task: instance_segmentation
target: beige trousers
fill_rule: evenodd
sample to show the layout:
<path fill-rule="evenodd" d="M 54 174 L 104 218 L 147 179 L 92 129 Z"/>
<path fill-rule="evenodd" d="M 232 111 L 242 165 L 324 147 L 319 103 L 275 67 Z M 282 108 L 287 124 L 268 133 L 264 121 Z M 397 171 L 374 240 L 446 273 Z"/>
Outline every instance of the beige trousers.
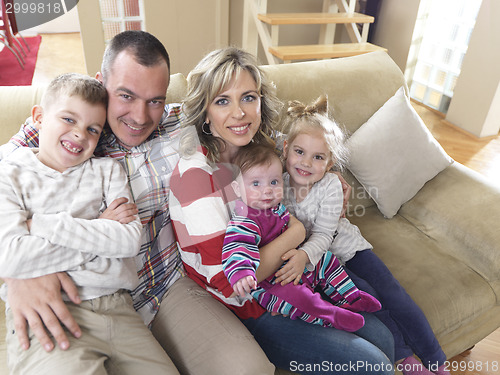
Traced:
<path fill-rule="evenodd" d="M 150 374 L 179 374 L 172 362 L 144 324 L 138 313 L 133 308 L 131 299 L 128 293 L 121 292 L 106 296 L 83 302 L 78 306 L 68 302 L 68 308 L 82 330 L 82 336 L 78 340 L 68 333 L 70 348 L 64 352 L 57 347 L 49 354 L 41 347 L 37 339 L 30 335 L 30 349 L 24 352 L 20 347 L 14 329 L 12 314 L 9 309 L 7 313 L 7 338 L 8 364 L 12 375 L 23 374 L 44 375 L 66 375 L 70 374 L 87 375 L 106 374 L 127 375 Z"/>
<path fill-rule="evenodd" d="M 152 333 L 160 343 L 174 363 L 181 374 L 198 375 L 255 375 L 274 374 L 274 367 L 269 361 L 264 353 L 253 337 L 234 314 L 188 277 L 184 277 L 176 282 L 170 287 L 161 304 L 160 309 L 152 325 Z"/>

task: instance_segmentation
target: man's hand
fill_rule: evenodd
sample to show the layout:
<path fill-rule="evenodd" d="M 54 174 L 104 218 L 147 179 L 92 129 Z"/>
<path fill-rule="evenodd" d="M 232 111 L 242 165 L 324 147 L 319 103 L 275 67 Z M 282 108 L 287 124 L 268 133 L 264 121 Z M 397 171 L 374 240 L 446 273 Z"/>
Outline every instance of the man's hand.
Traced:
<path fill-rule="evenodd" d="M 277 283 L 281 283 L 281 285 L 285 285 L 293 281 L 296 286 L 298 284 L 303 274 L 305 267 L 305 265 L 309 262 L 309 258 L 306 252 L 302 250 L 292 249 L 285 253 L 281 258 L 285 261 L 289 261 L 282 268 L 277 271 L 275 275 L 278 278 L 274 281 Z"/>
<path fill-rule="evenodd" d="M 69 348 L 69 341 L 62 327 L 61 322 L 77 338 L 81 336 L 81 330 L 69 311 L 61 296 L 61 289 L 65 291 L 71 300 L 78 305 L 81 301 L 76 286 L 66 273 L 57 273 L 31 279 L 4 279 L 8 287 L 8 301 L 13 315 L 15 328 L 21 347 L 26 351 L 30 345 L 27 329 L 28 326 L 48 353 L 54 348 L 54 344 L 48 334 L 46 328 L 52 334 L 61 349 L 65 350 Z"/>
<path fill-rule="evenodd" d="M 117 221 L 123 224 L 127 224 L 133 221 L 138 213 L 137 205 L 133 203 L 127 203 L 129 199 L 122 197 L 114 200 L 99 217 L 99 219 L 107 219 Z"/>
<path fill-rule="evenodd" d="M 235 293 L 241 297 L 245 297 L 246 294 L 252 292 L 250 291 L 254 289 L 257 287 L 257 283 L 254 277 L 250 276 L 246 276 L 237 281 L 233 286 L 233 289 Z"/>

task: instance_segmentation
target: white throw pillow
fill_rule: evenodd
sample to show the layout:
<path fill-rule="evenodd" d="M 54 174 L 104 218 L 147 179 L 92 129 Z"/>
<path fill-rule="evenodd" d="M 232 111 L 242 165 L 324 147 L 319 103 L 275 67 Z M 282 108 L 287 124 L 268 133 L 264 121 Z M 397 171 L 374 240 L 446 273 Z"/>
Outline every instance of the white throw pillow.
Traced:
<path fill-rule="evenodd" d="M 377 112 L 348 139 L 347 144 L 350 151 L 349 169 L 371 196 L 384 216 L 390 218 L 396 214 L 402 205 L 413 197 L 427 181 L 431 179 L 453 162 L 429 131 L 412 106 L 404 91 L 402 86 Z"/>

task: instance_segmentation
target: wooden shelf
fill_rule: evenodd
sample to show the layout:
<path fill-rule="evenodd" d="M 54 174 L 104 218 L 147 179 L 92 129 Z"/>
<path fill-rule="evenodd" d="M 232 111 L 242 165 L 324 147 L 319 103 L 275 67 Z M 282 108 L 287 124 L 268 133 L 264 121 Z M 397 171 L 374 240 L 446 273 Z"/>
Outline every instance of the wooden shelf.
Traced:
<path fill-rule="evenodd" d="M 267 14 L 258 14 L 258 19 L 263 22 L 272 25 L 310 24 L 336 24 L 359 23 L 374 23 L 374 17 L 365 15 L 358 13 L 269 13 Z"/>
<path fill-rule="evenodd" d="M 258 40 L 262 44 L 268 64 L 277 64 L 279 59 L 286 63 L 298 60 L 309 60 L 352 56 L 379 50 L 386 51 L 386 49 L 367 43 L 370 25 L 375 22 L 374 16 L 354 12 L 358 0 L 323 0 L 322 12 L 292 12 L 286 13 L 287 6 L 281 7 L 285 12 L 268 13 L 268 0 L 245 0 L 243 36 L 243 48 L 254 54 L 258 53 Z M 280 29 L 281 25 L 319 25 L 319 33 L 317 42 L 311 45 L 289 46 L 280 46 Z M 346 31 L 349 43 L 335 44 L 336 38 L 337 25 Z"/>
<path fill-rule="evenodd" d="M 284 61 L 330 58 L 344 57 L 362 54 L 377 51 L 387 51 L 385 48 L 374 45 L 370 43 L 338 43 L 340 44 L 316 45 L 283 46 L 269 47 L 269 52 L 278 58 Z"/>

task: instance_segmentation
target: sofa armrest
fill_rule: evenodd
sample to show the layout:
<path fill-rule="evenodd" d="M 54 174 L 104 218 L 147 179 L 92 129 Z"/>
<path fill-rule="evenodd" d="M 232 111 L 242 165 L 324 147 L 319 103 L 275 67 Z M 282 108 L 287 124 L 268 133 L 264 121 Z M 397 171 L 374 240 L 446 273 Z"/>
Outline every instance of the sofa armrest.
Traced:
<path fill-rule="evenodd" d="M 399 213 L 402 216 L 431 238 L 443 244 L 442 248 L 452 256 L 463 261 L 473 270 L 489 281 L 499 296 L 500 284 L 500 232 L 497 227 L 500 220 L 500 186 L 495 186 L 484 177 L 459 163 L 455 162 L 426 184 L 413 199 L 403 205 Z"/>

